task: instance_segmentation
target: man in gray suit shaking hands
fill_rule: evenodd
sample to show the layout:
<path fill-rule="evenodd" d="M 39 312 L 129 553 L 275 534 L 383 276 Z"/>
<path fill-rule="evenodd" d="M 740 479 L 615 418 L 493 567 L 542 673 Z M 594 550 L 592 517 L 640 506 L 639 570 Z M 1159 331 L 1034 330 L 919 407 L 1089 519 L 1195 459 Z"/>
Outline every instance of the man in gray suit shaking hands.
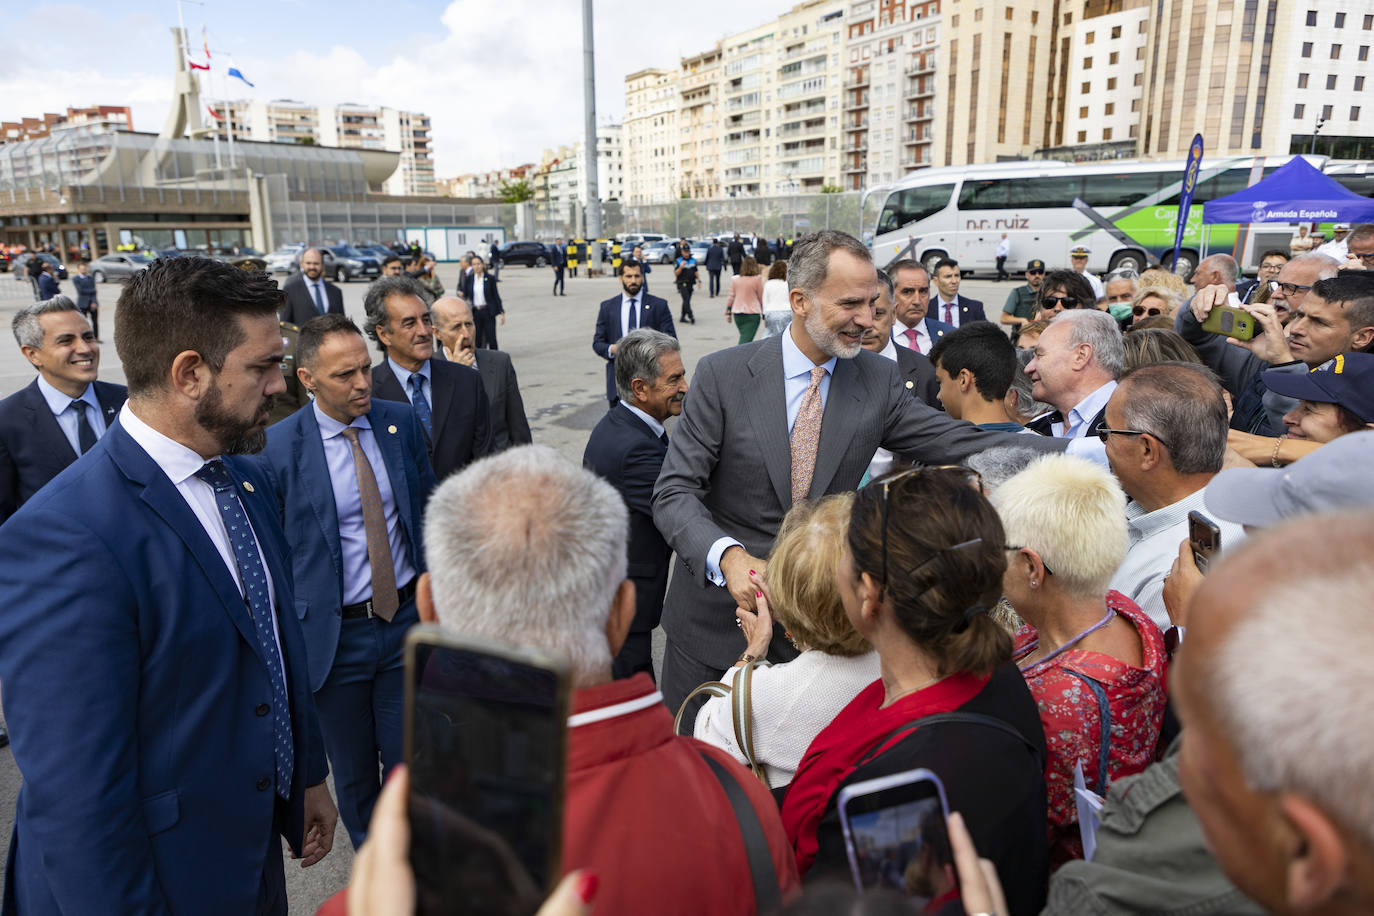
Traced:
<path fill-rule="evenodd" d="M 872 325 L 878 283 L 870 252 L 858 239 L 829 229 L 798 241 L 789 263 L 788 282 L 793 321 L 785 334 L 712 353 L 701 360 L 654 491 L 653 520 L 678 557 L 661 618 L 668 639 L 660 684 L 667 704 L 674 709 L 697 684 L 720 677 L 746 648 L 735 621 L 735 607 L 755 608 L 751 572 L 762 576 L 774 536 L 794 503 L 856 488 L 877 446 L 925 464 L 947 464 L 995 445 L 1029 446 L 1051 451 L 1064 449 L 1063 440 L 984 431 L 933 409 L 906 393 L 896 364 L 860 346 L 864 330 Z M 783 662 L 797 655 L 784 638 L 776 638 L 769 659 Z"/>

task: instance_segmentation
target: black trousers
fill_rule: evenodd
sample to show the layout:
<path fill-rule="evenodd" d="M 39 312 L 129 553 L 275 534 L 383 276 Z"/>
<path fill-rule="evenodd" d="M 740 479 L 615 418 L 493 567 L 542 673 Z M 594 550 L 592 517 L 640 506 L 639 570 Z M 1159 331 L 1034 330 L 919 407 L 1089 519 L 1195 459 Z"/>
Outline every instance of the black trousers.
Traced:
<path fill-rule="evenodd" d="M 563 293 L 564 287 L 564 266 L 560 265 L 555 265 L 554 270 L 553 294 L 558 294 Z"/>
<path fill-rule="evenodd" d="M 694 289 L 692 286 L 679 287 L 682 303 L 682 310 L 679 320 L 695 320 L 691 308 L 691 300 Z"/>
<path fill-rule="evenodd" d="M 82 314 L 90 321 L 94 335 L 98 340 L 100 339 L 99 324 L 99 313 L 98 308 L 90 308 L 82 310 Z"/>
<path fill-rule="evenodd" d="M 1004 264 L 1005 266 L 1006 256 L 998 256 L 996 258 L 997 280 L 1005 280 L 1009 276 L 1005 270 Z"/>
<path fill-rule="evenodd" d="M 703 683 L 720 679 L 726 669 L 717 669 L 695 659 L 683 651 L 678 643 L 670 637 L 666 643 L 659 687 L 664 696 L 664 701 L 671 713 L 675 714 L 689 693 Z M 694 700 L 683 720 L 682 732 L 690 735 L 696 713 L 708 698 L 703 696 Z"/>
<path fill-rule="evenodd" d="M 709 281 L 709 296 L 714 297 L 720 293 L 720 276 L 722 271 L 720 269 L 712 270 L 708 269 Z"/>
<path fill-rule="evenodd" d="M 731 267 L 733 275 L 739 275 L 741 269 L 742 261 L 730 261 Z"/>
<path fill-rule="evenodd" d="M 496 334 L 496 316 L 491 313 L 490 307 L 472 308 L 475 327 L 475 335 L 474 346 L 479 348 L 498 349 Z"/>

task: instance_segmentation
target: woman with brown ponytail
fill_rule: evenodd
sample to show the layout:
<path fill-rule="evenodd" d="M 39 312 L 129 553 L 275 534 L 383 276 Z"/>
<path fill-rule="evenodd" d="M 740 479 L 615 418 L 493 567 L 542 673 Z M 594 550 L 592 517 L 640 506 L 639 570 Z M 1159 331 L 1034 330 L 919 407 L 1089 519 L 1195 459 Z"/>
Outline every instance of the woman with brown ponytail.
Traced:
<path fill-rule="evenodd" d="M 1001 523 L 983 494 L 977 474 L 965 468 L 915 468 L 881 478 L 856 494 L 838 574 L 839 591 L 852 625 L 877 650 L 881 678 L 862 691 L 810 745 L 784 798 L 781 815 L 804 877 L 847 875 L 847 859 L 836 807 L 838 792 L 848 784 L 917 768 L 929 769 L 942 779 L 951 810 L 962 813 L 980 853 L 997 865 L 1012 916 L 1038 913 L 1044 901 L 1048 870 L 1046 836 L 1045 741 L 1035 703 L 1011 657 L 1012 637 L 986 613 L 1000 599 L 1007 560 Z"/>

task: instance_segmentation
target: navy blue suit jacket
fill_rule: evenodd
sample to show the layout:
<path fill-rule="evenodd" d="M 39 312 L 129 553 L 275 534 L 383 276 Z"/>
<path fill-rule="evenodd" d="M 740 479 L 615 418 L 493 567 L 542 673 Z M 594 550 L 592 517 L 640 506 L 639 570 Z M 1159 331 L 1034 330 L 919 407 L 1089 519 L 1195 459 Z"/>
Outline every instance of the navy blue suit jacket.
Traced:
<path fill-rule="evenodd" d="M 319 690 L 330 672 L 338 645 L 344 590 L 339 520 L 314 404 L 308 404 L 268 429 L 268 445 L 258 460 L 277 492 L 281 521 L 289 545 L 295 588 L 295 611 L 305 635 L 311 690 Z M 368 418 L 383 457 L 410 552 L 410 560 L 418 573 L 425 570 L 422 543 L 422 511 L 437 482 L 428 458 L 422 429 L 411 407 L 374 398 Z"/>
<path fill-rule="evenodd" d="M 76 274 L 71 278 L 77 294 L 77 308 L 85 312 L 93 304 L 98 304 L 95 278 L 89 275 Z"/>
<path fill-rule="evenodd" d="M 23 775 L 9 853 L 5 913 L 159 913 L 240 914 L 253 912 L 271 839 L 280 830 L 297 850 L 302 841 L 304 789 L 326 778 L 327 765 L 306 673 L 304 640 L 294 614 L 289 560 L 269 482 L 249 460 L 229 456 L 226 463 L 272 579 L 289 699 L 295 762 L 285 825 L 278 819 L 274 775 L 274 721 L 268 664 L 234 577 L 187 502 L 148 454 L 116 423 L 99 442 L 0 528 L 0 640 L 0 683 L 15 759 Z"/>
<path fill-rule="evenodd" d="M 493 317 L 503 313 L 504 309 L 498 286 L 498 281 L 489 273 L 483 273 L 483 277 L 485 301 L 488 312 Z M 476 272 L 468 272 L 461 276 L 459 282 L 459 289 L 464 299 L 471 305 L 473 301 L 473 291 Z M 471 306 L 475 310 L 477 306 Z"/>
<path fill-rule="evenodd" d="M 41 488 L 78 458 L 42 394 L 35 379 L 28 386 L 0 401 L 0 523 L 4 522 Z M 102 408 L 107 429 L 112 425 L 127 396 L 125 386 L 95 381 L 95 394 Z"/>
<path fill-rule="evenodd" d="M 967 323 L 986 320 L 983 302 L 958 294 L 956 294 L 956 303 L 959 313 L 959 327 L 963 327 Z M 929 308 L 929 314 L 944 326 L 948 324 L 938 319 L 943 318 L 943 306 L 939 303 L 938 298 L 932 298 Z"/>
<path fill-rule="evenodd" d="M 469 463 L 490 453 L 493 440 L 489 401 L 478 370 L 451 361 L 431 359 L 432 423 L 433 435 L 428 437 L 429 455 L 434 473 L 440 481 Z M 377 399 L 399 402 L 409 407 L 410 401 L 387 360 L 383 360 L 372 369 L 374 404 Z"/>
<path fill-rule="evenodd" d="M 41 299 L 46 300 L 50 299 L 60 294 L 60 286 L 56 278 L 46 272 L 38 275 L 39 292 Z"/>
<path fill-rule="evenodd" d="M 615 343 L 626 333 L 621 323 L 622 295 L 618 294 L 600 304 L 592 345 L 595 352 L 607 361 L 606 368 L 607 398 L 612 401 L 617 398 L 614 368 L 614 358 L 609 352 L 610 345 Z M 651 328 L 676 337 L 675 327 L 671 315 L 671 309 L 666 300 L 642 291 L 639 295 L 640 320 L 637 326 Z"/>
<path fill-rule="evenodd" d="M 653 521 L 652 508 L 653 488 L 667 453 L 667 447 L 642 419 L 634 414 L 622 403 L 608 411 L 593 430 L 584 451 L 583 464 L 606 480 L 619 491 L 629 510 L 628 576 L 636 586 L 637 607 L 633 631 L 651 631 L 660 619 L 667 583 L 671 550 Z"/>

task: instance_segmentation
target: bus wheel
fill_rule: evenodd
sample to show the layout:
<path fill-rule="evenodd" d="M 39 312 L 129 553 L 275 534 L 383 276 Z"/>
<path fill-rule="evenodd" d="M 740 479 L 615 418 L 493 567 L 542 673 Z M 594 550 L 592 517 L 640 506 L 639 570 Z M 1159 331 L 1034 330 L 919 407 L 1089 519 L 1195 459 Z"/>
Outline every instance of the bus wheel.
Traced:
<path fill-rule="evenodd" d="M 1180 250 L 1176 262 L 1173 266 L 1173 272 L 1182 277 L 1185 281 L 1189 281 L 1199 262 L 1199 258 L 1196 252 L 1189 250 Z"/>
<path fill-rule="evenodd" d="M 937 249 L 925 253 L 921 259 L 923 266 L 929 275 L 933 278 L 935 274 L 935 266 L 939 261 L 948 257 L 946 252 Z"/>
<path fill-rule="evenodd" d="M 1136 271 L 1138 273 L 1143 272 L 1147 266 L 1147 257 L 1139 250 L 1127 249 L 1114 254 L 1109 262 L 1109 272 L 1127 269 Z"/>

